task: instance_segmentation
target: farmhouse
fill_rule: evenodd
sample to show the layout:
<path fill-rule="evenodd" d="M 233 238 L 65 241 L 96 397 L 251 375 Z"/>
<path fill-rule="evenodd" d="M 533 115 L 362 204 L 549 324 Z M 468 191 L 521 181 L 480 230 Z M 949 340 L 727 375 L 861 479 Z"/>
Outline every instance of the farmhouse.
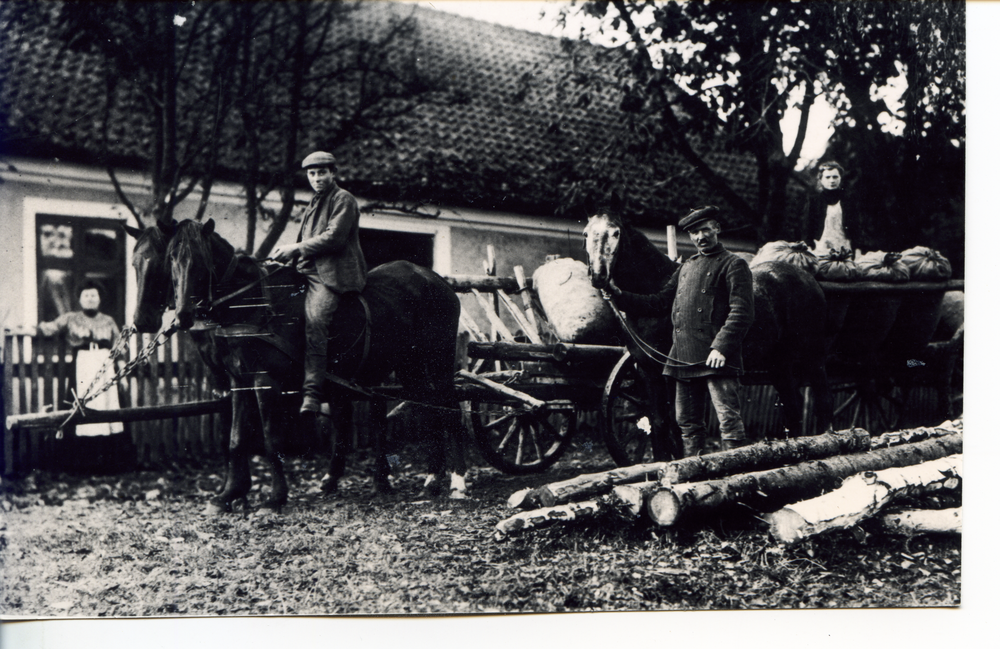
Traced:
<path fill-rule="evenodd" d="M 370 265 L 404 258 L 448 275 L 482 274 L 489 245 L 496 251 L 495 274 L 510 277 L 518 265 L 529 275 L 551 255 L 584 259 L 582 231 L 587 215 L 583 204 L 573 202 L 573 181 L 605 183 L 597 173 L 608 142 L 623 134 L 623 121 L 616 90 L 582 92 L 562 81 L 585 59 L 588 65 L 601 65 L 604 50 L 424 8 L 387 2 L 365 3 L 334 24 L 327 37 L 336 41 L 362 32 L 377 39 L 406 21 L 393 52 L 407 52 L 422 77 L 436 84 L 437 94 L 372 131 L 359 130 L 349 138 L 335 139 L 330 118 L 305 123 L 295 159 L 317 149 L 333 150 L 339 162 L 338 182 L 357 196 L 362 204 L 362 245 Z M 131 321 L 136 295 L 130 243 L 119 225 L 136 222 L 121 196 L 138 200 L 151 194 L 150 162 L 156 136 L 135 98 L 109 101 L 107 62 L 98 55 L 69 49 L 42 26 L 0 30 L 0 274 L 0 309 L 9 359 L 29 359 L 31 346 L 23 330 L 75 308 L 74 287 L 85 278 L 99 282 L 106 297 L 101 307 L 123 326 Z M 659 174 L 627 160 L 615 162 L 630 216 L 657 245 L 667 249 L 667 229 L 694 205 L 724 202 L 675 154 L 664 150 Z M 249 227 L 241 161 L 232 138 L 219 140 L 218 170 L 201 216 L 214 219 L 220 233 L 239 248 L 263 240 L 274 222 L 262 217 Z M 72 369 L 60 366 L 56 352 L 36 355 L 37 366 L 5 367 L 6 415 L 65 407 Z M 205 398 L 200 387 L 191 393 L 171 392 L 169 372 L 153 369 L 147 378 L 131 380 L 134 406 Z M 753 180 L 748 162 L 723 151 L 707 155 L 735 189 L 752 201 Z M 38 455 L 51 438 L 15 442 L 4 436 L 8 469 L 14 456 Z M 177 372 L 201 372 L 196 355 L 187 359 L 181 340 L 165 352 Z M 172 215 L 180 221 L 199 212 L 200 188 L 177 205 Z M 193 435 L 210 452 L 220 439 L 203 425 Z M 278 146 L 262 136 L 264 161 L 274 167 Z M 298 214 L 311 196 L 302 177 L 295 191 Z M 281 201 L 276 190 L 265 197 L 262 213 L 277 213 Z M 293 242 L 298 227 L 294 215 L 276 243 Z M 169 442 L 180 452 L 199 453 L 190 440 Z M 752 244 L 726 240 L 730 249 L 752 249 Z M 680 254 L 692 251 L 682 239 Z M 163 439 L 177 437 L 165 429 Z"/>
<path fill-rule="evenodd" d="M 585 107 L 545 92 L 524 92 L 530 75 L 556 75 L 568 62 L 560 39 L 417 7 L 372 2 L 339 27 L 332 39 L 356 29 L 376 30 L 410 15 L 416 28 L 407 36 L 426 75 L 446 82 L 449 101 L 421 104 L 380 133 L 355 138 L 334 150 L 340 164 L 338 181 L 369 206 L 362 217 L 364 251 L 373 264 L 404 256 L 444 274 L 481 273 L 488 242 L 496 246 L 498 275 L 511 275 L 514 264 L 530 273 L 550 255 L 582 257 L 583 213 L 560 213 L 561 184 L 566 162 L 599 156 L 602 144 L 619 132 L 621 120 L 615 97 L 599 96 Z M 134 295 L 127 243 L 115 224 L 130 219 L 104 168 L 109 158 L 115 162 L 123 192 L 134 197 L 149 193 L 148 162 L 150 135 L 137 115 L 117 106 L 107 150 L 100 129 L 106 101 L 100 57 L 68 51 L 40 32 L 5 33 L 0 45 L 0 194 L 3 292 L 0 307 L 5 326 L 29 325 L 53 318 L 67 308 L 65 277 L 89 276 L 102 282 L 111 298 L 108 308 L 121 324 L 128 320 Z M 654 241 L 665 244 L 665 228 L 694 205 L 722 201 L 678 159 L 670 183 L 660 183 L 637 165 L 629 188 L 637 198 L 634 215 Z M 244 198 L 235 156 L 222 155 L 228 165 L 213 187 L 204 218 L 214 218 L 221 233 L 238 246 L 247 238 Z M 752 192 L 748 167 L 719 153 L 720 167 L 731 169 L 734 186 Z M 311 128 L 299 147 L 302 155 L 327 145 L 322 123 Z M 197 190 L 174 211 L 177 219 L 192 217 L 198 206 Z M 259 220 L 255 240 L 264 237 L 271 222 Z M 294 239 L 296 227 L 286 227 L 280 242 Z M 298 198 L 306 202 L 309 195 L 303 178 Z"/>

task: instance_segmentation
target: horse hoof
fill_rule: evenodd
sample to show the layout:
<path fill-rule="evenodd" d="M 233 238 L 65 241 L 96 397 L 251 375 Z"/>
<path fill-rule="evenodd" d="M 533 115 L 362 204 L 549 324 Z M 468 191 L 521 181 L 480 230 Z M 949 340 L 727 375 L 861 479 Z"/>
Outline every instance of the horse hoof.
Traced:
<path fill-rule="evenodd" d="M 260 508 L 265 513 L 281 514 L 281 511 L 285 503 L 283 502 L 277 502 L 269 501 L 263 503 Z"/>
<path fill-rule="evenodd" d="M 320 489 L 324 494 L 329 495 L 336 494 L 339 488 L 338 481 L 332 478 L 328 475 L 325 475 L 321 481 L 320 485 Z"/>
<path fill-rule="evenodd" d="M 206 504 L 205 511 L 206 515 L 215 516 L 232 512 L 231 503 L 212 500 Z"/>
<path fill-rule="evenodd" d="M 458 490 L 452 490 L 450 493 L 449 498 L 453 500 L 464 500 L 469 498 L 467 492 Z"/>

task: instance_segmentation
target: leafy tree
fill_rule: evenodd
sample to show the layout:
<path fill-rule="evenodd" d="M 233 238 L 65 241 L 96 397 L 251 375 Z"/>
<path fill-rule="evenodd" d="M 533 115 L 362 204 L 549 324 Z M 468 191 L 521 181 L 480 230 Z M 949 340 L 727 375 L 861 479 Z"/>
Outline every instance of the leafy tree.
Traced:
<path fill-rule="evenodd" d="M 859 188 L 879 214 L 890 211 L 897 234 L 889 239 L 899 247 L 910 233 L 933 228 L 932 220 L 959 209 L 961 176 L 942 174 L 940 164 L 961 159 L 964 153 L 964 4 L 957 2 L 810 1 L 794 2 L 703 0 L 661 2 L 615 0 L 575 3 L 572 11 L 597 19 L 600 36 L 618 39 L 612 48 L 624 63 L 615 84 L 632 131 L 631 151 L 639 151 L 636 141 L 645 141 L 649 163 L 656 165 L 662 146 L 671 148 L 729 204 L 736 218 L 754 227 L 760 241 L 799 235 L 798 222 L 789 216 L 788 183 L 811 186 L 811 180 L 795 172 L 814 100 L 821 95 L 837 109 L 837 135 L 830 149 L 859 171 Z M 711 161 L 713 150 L 748 154 L 757 161 L 756 201 L 737 192 Z M 900 75 L 907 79 L 902 108 L 894 110 L 872 92 Z M 793 108 L 801 112 L 793 147 L 786 154 L 781 122 Z M 582 76 L 577 68 L 572 75 L 591 84 L 603 76 L 593 70 Z M 898 119 L 904 127 L 888 133 L 882 126 Z M 942 178 L 930 184 L 936 170 Z"/>
<path fill-rule="evenodd" d="M 258 216 L 271 220 L 271 227 L 254 254 L 266 257 L 293 216 L 298 168 L 306 147 L 333 150 L 353 137 L 379 130 L 425 101 L 450 101 L 440 82 L 418 72 L 413 45 L 414 19 L 394 14 L 382 20 L 354 21 L 363 3 L 314 1 L 290 2 L 163 1 L 138 3 L 126 0 L 70 0 L 42 3 L 15 0 L 4 5 L 3 24 L 60 41 L 65 51 L 98 55 L 105 97 L 100 118 L 103 141 L 102 158 L 119 197 L 141 226 L 172 219 L 176 207 L 200 187 L 200 201 L 196 218 L 203 217 L 216 179 L 238 179 L 244 190 L 247 221 L 246 251 L 254 251 Z M 129 197 L 118 181 L 114 166 L 139 160 L 147 165 L 152 190 L 144 197 Z M 263 199 L 276 190 L 281 198 L 278 210 L 268 208 Z M 141 143 L 139 150 L 123 148 L 122 142 Z M 123 132 L 138 123 L 138 132 Z"/>

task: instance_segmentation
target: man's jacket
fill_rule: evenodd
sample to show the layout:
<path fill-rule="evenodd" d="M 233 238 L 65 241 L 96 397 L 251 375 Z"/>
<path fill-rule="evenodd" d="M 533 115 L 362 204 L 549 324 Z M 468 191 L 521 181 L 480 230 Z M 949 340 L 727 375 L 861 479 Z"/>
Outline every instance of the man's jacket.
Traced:
<path fill-rule="evenodd" d="M 742 373 L 742 342 L 753 321 L 754 313 L 751 272 L 746 261 L 731 253 L 720 244 L 708 253 L 699 252 L 684 262 L 658 293 L 646 295 L 624 292 L 614 299 L 621 309 L 637 316 L 663 314 L 669 308 L 673 327 L 673 344 L 663 373 L 682 379 L 711 375 Z M 723 368 L 709 368 L 704 364 L 712 348 L 726 356 Z"/>
<path fill-rule="evenodd" d="M 326 286 L 339 293 L 363 290 L 366 284 L 367 266 L 359 241 L 359 229 L 360 213 L 357 201 L 351 193 L 333 184 L 325 190 L 315 194 L 305 214 L 297 240 L 300 244 L 300 257 L 297 268 L 304 273 L 317 273 Z"/>

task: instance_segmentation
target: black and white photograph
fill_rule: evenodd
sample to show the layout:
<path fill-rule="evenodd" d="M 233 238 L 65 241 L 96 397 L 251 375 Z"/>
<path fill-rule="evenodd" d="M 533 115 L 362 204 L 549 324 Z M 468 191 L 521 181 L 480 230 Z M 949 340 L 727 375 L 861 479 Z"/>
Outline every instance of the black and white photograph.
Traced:
<path fill-rule="evenodd" d="M 967 33 L 990 2 L 853 0 L 281 1 L 4 0 L 0 5 L 0 319 L 3 329 L 0 476 L 0 618 L 13 634 L 30 620 L 135 619 L 387 618 L 437 616 L 436 630 L 464 618 L 514 621 L 510 614 L 658 611 L 656 626 L 706 611 L 713 627 L 735 611 L 909 611 L 959 610 L 974 593 L 963 592 L 963 446 L 966 383 L 986 348 L 965 354 L 966 225 L 978 207 L 967 203 Z M 994 433 L 974 417 L 974 437 Z"/>

